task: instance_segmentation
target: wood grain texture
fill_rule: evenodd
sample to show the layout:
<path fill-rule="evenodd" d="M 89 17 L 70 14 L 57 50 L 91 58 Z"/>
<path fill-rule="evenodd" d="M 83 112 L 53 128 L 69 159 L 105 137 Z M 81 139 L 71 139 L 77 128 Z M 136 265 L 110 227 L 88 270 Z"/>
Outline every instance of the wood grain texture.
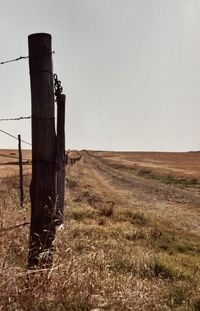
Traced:
<path fill-rule="evenodd" d="M 52 68 L 51 37 L 49 34 L 45 34 L 40 33 L 28 36 L 29 50 L 29 61 L 31 88 L 32 114 L 32 178 L 30 190 L 31 200 L 31 215 L 30 238 L 30 248 L 28 262 L 29 267 L 37 266 L 41 262 L 45 265 L 51 265 L 52 261 L 52 243 L 55 238 L 55 227 L 54 223 L 56 194 L 56 140 L 55 127 L 54 104 L 54 96 Z M 43 259 L 40 261 L 41 254 Z"/>

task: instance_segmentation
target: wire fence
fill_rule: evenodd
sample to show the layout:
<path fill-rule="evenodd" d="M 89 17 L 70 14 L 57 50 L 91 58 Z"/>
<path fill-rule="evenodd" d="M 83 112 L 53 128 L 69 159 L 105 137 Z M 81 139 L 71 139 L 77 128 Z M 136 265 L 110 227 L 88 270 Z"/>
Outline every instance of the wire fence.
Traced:
<path fill-rule="evenodd" d="M 1 154 L 0 153 L 0 157 L 10 158 L 14 159 L 18 159 L 19 157 L 13 155 Z"/>
<path fill-rule="evenodd" d="M 19 160 L 19 156 L 12 154 L 8 154 L 0 153 L 0 157 L 3 157 L 9 159 L 13 159 L 18 160 L 18 161 L 6 162 L 0 163 L 0 166 L 7 165 L 19 165 Z M 29 119 L 32 117 L 17 117 L 19 118 L 1 119 L 0 120 L 1 121 L 11 121 L 20 120 Z M 1 129 L 0 128 L 0 132 L 6 135 L 7 135 L 12 138 L 18 140 L 18 137 Z M 11 175 L 13 176 L 0 177 L 0 180 L 10 179 L 11 178 L 15 178 L 19 176 L 17 175 Z M 24 164 L 28 164 L 32 163 L 31 160 L 32 159 L 24 158 L 22 159 L 26 161 L 22 163 Z M 23 140 L 20 141 L 23 143 L 31 146 L 31 143 L 27 142 Z M 25 176 L 29 176 L 30 174 L 26 175 L 22 175 Z"/>
<path fill-rule="evenodd" d="M 26 117 L 22 117 L 10 118 L 5 118 L 1 119 L 0 117 L 0 122 L 3 121 L 17 121 L 31 119 L 31 116 L 24 116 Z"/>
<path fill-rule="evenodd" d="M 15 58 L 3 61 L 0 62 L 0 65 L 4 65 L 10 63 L 17 62 L 23 60 L 29 59 L 29 56 L 20 56 Z M 18 121 L 31 119 L 31 116 L 19 116 L 21 117 L 9 118 L 0 118 L 0 122 L 5 121 Z M 4 130 L 0 129 L 0 133 L 1 132 L 8 136 L 18 140 L 18 137 Z M 32 144 L 24 140 L 21 140 L 21 142 L 30 146 L 32 146 Z M 55 51 L 53 51 L 49 54 L 55 54 Z M 35 56 L 38 57 L 38 56 L 39 55 Z"/>
<path fill-rule="evenodd" d="M 1 161 L 0 165 L 21 165 L 22 168 L 22 164 L 31 164 L 32 163 L 31 159 L 23 158 L 23 163 L 22 163 L 22 158 L 20 163 L 20 158 L 17 154 L 9 154 L 0 153 L 0 157 L 7 158 L 5 159 L 10 159 L 10 162 L 4 163 L 7 161 Z M 8 136 L 13 139 L 17 140 L 19 143 L 19 153 L 20 155 L 21 147 L 21 143 L 25 144 L 29 146 L 32 146 L 32 144 L 25 140 L 19 138 L 20 135 L 17 136 L 4 129 L 1 128 L 0 131 L 3 134 Z M 4 118 L 0 118 L 0 122 L 20 121 L 25 120 L 30 120 L 33 118 L 30 116 L 18 116 L 20 117 Z M 15 58 L 6 60 L 0 62 L 0 65 L 3 65 L 29 59 L 29 56 L 20 56 Z M 24 226 L 29 225 L 29 222 L 24 222 L 24 223 L 16 225 L 6 228 L 2 228 L 0 229 L 0 233 L 3 232 Z M 14 171 L 13 171 L 11 176 L 2 176 L 1 175 L 0 180 L 7 180 L 16 178 L 20 177 L 21 179 L 21 175 L 15 174 Z M 29 173 L 29 170 L 24 174 L 22 170 L 22 178 L 28 176 L 32 175 L 32 173 Z M 23 178 L 22 180 L 22 186 L 20 183 L 20 191 L 22 195 L 23 189 Z M 21 205 L 23 208 L 23 198 L 21 195 L 21 201 L 22 199 Z M 48 54 L 56 53 L 53 51 Z M 47 118 L 46 119 L 42 118 L 40 119 L 42 120 L 46 120 Z M 40 55 L 36 55 L 37 58 Z M 11 163 L 11 159 L 13 160 Z"/>
<path fill-rule="evenodd" d="M 18 137 L 13 135 L 14 134 L 8 133 L 8 132 L 1 129 L 0 128 L 0 132 L 1 132 L 9 136 L 10 137 L 14 138 L 14 139 L 18 140 Z M 32 146 L 32 144 L 23 140 L 21 140 L 22 143 Z"/>
<path fill-rule="evenodd" d="M 15 58 L 3 61 L 0 62 L 0 65 L 9 64 L 7 63 L 17 62 L 23 60 L 29 59 L 29 56 L 20 56 Z M 15 121 L 26 120 L 31 119 L 31 116 L 19 116 L 21 117 L 11 118 L 0 118 L 0 122 L 5 121 Z M 1 132 L 13 138 L 19 140 L 17 139 L 19 138 L 12 134 L 7 132 L 7 131 L 0 129 L 0 133 Z M 32 146 L 32 144 L 26 141 L 22 140 L 21 141 L 21 142 L 30 146 Z M 55 54 L 55 51 L 52 51 L 51 54 Z"/>
<path fill-rule="evenodd" d="M 9 64 L 7 63 L 16 62 L 22 60 L 29 59 L 29 56 L 20 56 L 16 58 L 3 61 L 0 62 L 0 65 Z M 52 51 L 51 54 L 55 54 L 55 51 Z M 35 56 L 38 57 L 38 56 L 39 55 Z"/>
<path fill-rule="evenodd" d="M 28 59 L 30 57 L 28 56 L 18 56 L 20 57 L 16 58 L 13 59 L 0 62 L 0 65 L 2 65 L 13 62 L 19 61 L 24 59 Z"/>
<path fill-rule="evenodd" d="M 19 159 L 19 157 L 17 156 L 4 154 L 0 153 L 0 157 L 10 158 L 15 159 Z M 28 161 L 31 159 L 25 158 L 22 159 Z"/>
<path fill-rule="evenodd" d="M 0 180 L 7 180 L 19 178 L 19 175 L 9 175 L 11 176 L 0 177 Z M 26 174 L 23 174 L 23 177 L 27 177 L 33 175 L 30 173 Z"/>
<path fill-rule="evenodd" d="M 4 160 L 0 165 L 19 165 L 20 163 L 19 156 L 18 156 L 14 154 L 8 154 L 0 153 L 0 157 L 4 157 L 2 158 L 17 160 L 17 161 L 8 162 L 4 162 Z M 31 119 L 31 116 L 18 116 L 20 117 L 6 118 L 0 118 L 0 122 L 14 121 L 28 120 Z M 21 56 L 16 58 L 0 62 L 0 65 L 8 64 L 9 63 L 18 61 L 30 58 L 27 56 Z M 18 141 L 19 141 L 19 137 L 18 137 L 7 131 L 3 129 L 0 129 L 0 132 Z M 15 174 L 14 175 L 12 174 L 13 175 L 2 176 L 1 175 L 0 180 L 8 180 L 18 178 L 19 176 Z M 24 140 L 21 140 L 21 143 L 31 146 L 32 144 Z M 27 162 L 23 162 L 23 164 L 27 164 L 32 162 L 31 161 L 30 159 L 26 159 L 22 158 Z M 12 229 L 12 228 L 7 228 L 0 231 L 0 232 Z M 32 175 L 30 174 L 23 174 L 23 177 Z M 18 227 L 19 226 L 14 226 L 13 228 Z"/>

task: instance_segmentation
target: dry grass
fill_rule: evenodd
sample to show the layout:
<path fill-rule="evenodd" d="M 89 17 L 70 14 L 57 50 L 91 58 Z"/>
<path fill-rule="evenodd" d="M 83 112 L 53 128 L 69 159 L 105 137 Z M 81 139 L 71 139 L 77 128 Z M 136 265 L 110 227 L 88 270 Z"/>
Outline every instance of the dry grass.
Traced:
<path fill-rule="evenodd" d="M 137 206 L 129 206 L 110 191 L 102 192 L 84 177 L 80 178 L 80 169 L 76 164 L 75 168 L 70 170 L 68 177 L 68 191 L 66 195 L 66 206 L 65 229 L 58 232 L 56 237 L 54 263 L 52 269 L 36 271 L 27 271 L 26 265 L 28 238 L 29 230 L 27 226 L 1 233 L 2 229 L 25 221 L 29 218 L 30 208 L 28 197 L 29 178 L 26 179 L 26 201 L 24 210 L 19 210 L 18 183 L 16 179 L 1 181 L 0 212 L 0 311 L 18 310 L 58 311 L 71 310 L 138 310 L 142 311 L 159 310 L 195 310 L 200 310 L 200 266 L 199 262 L 200 254 L 200 245 L 198 236 L 186 234 L 169 222 L 158 219 L 149 214 L 139 211 Z"/>

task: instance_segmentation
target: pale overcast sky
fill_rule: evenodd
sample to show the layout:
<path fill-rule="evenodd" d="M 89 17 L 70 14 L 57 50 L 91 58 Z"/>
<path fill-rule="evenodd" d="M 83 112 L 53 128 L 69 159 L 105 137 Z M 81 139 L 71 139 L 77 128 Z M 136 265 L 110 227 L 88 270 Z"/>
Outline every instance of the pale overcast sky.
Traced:
<path fill-rule="evenodd" d="M 46 32 L 52 34 L 53 48 L 56 53 L 53 57 L 55 71 L 61 80 L 65 92 L 67 96 L 66 119 L 66 148 L 75 149 L 126 150 L 184 151 L 200 149 L 200 0 L 11 0 L 0 0 L 0 29 L 1 39 L 0 62 L 28 54 L 28 35 L 37 32 Z M 17 62 L 0 66 L 0 79 L 1 87 L 0 100 L 1 104 L 0 118 L 6 118 L 30 115 L 31 107 L 29 71 L 27 59 Z M 24 140 L 31 141 L 31 122 L 29 121 L 0 122 L 0 129 L 7 131 L 15 135 L 20 134 Z M 0 132 L 0 148 L 17 148 L 17 141 Z"/>

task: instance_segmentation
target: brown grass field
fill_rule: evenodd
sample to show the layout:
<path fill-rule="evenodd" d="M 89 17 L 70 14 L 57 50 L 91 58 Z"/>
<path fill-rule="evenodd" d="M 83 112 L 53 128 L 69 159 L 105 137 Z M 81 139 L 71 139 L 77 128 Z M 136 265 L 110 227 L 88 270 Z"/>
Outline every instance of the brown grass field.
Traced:
<path fill-rule="evenodd" d="M 116 152 L 82 151 L 81 161 L 66 166 L 66 173 L 65 221 L 63 230 L 57 230 L 53 268 L 49 269 L 27 271 L 27 256 L 29 229 L 28 225 L 6 230 L 11 227 L 29 221 L 30 211 L 29 189 L 31 174 L 30 151 L 23 151 L 25 195 L 24 209 L 20 209 L 19 202 L 17 154 L 17 150 L 0 150 L 0 157 L 0 285 L 0 311 L 20 311 L 25 310 L 48 311 L 52 310 L 59 311 L 70 310 L 74 311 L 133 310 L 148 311 L 155 310 L 200 311 L 200 152 L 182 153 L 138 152 Z M 78 151 L 69 155 L 77 158 Z"/>

